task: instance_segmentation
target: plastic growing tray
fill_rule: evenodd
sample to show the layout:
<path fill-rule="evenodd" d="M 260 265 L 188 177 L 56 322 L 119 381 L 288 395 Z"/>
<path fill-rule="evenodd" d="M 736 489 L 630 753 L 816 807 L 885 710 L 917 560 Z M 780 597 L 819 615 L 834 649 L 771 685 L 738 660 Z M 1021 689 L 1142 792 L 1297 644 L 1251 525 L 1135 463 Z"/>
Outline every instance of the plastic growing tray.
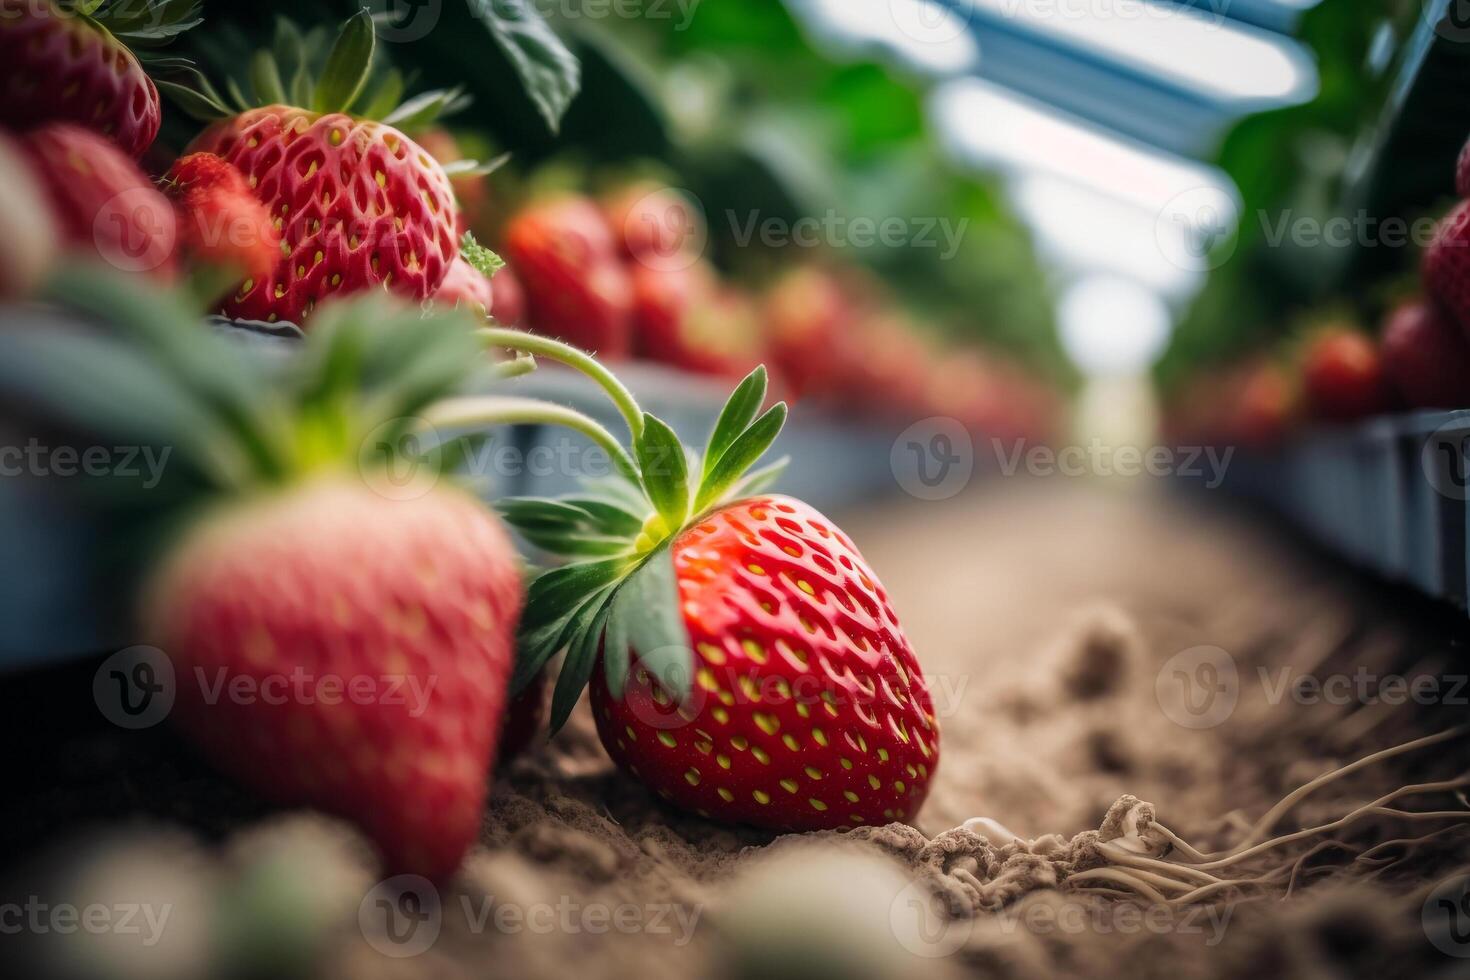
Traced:
<path fill-rule="evenodd" d="M 1470 411 L 1414 413 L 1375 420 L 1355 427 L 1310 432 L 1272 453 L 1239 454 L 1227 470 L 1226 488 L 1265 504 L 1350 561 L 1470 610 L 1470 551 L 1467 547 L 1467 509 L 1470 505 Z"/>

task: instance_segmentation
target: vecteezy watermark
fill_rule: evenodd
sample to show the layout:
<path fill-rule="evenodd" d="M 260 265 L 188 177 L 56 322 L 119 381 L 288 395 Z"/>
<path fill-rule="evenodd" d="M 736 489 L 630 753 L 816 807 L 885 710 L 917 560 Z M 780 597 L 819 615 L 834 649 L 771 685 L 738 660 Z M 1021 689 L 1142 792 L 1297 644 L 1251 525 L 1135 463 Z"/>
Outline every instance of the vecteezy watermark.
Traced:
<path fill-rule="evenodd" d="M 985 925 L 1009 936 L 1020 930 L 1039 936 L 1080 934 L 1153 935 L 1175 934 L 1205 936 L 1204 944 L 1210 948 L 1222 942 L 1233 914 L 1233 906 L 1200 905 L 1178 908 L 1165 905 L 1144 906 L 1080 899 L 1063 895 L 1040 901 L 1020 901 L 986 916 Z M 969 914 L 952 915 L 943 898 L 921 882 L 913 882 L 899 892 L 890 906 L 890 925 L 897 942 L 915 956 L 931 959 L 948 957 L 968 946 L 978 924 Z"/>
<path fill-rule="evenodd" d="M 948 217 L 848 216 L 830 209 L 824 213 L 791 220 L 777 216 L 763 216 L 760 211 L 751 211 L 744 214 L 732 209 L 726 212 L 732 238 L 738 247 L 745 248 L 755 243 L 770 249 L 798 248 L 863 249 L 878 247 L 938 250 L 941 260 L 949 261 L 958 255 L 970 225 L 970 218 L 955 219 Z"/>
<path fill-rule="evenodd" d="M 1412 219 L 1396 216 L 1381 217 L 1362 210 L 1349 215 L 1336 215 L 1328 218 L 1312 215 L 1300 215 L 1288 208 L 1274 213 L 1263 209 L 1258 212 L 1264 243 L 1273 248 L 1289 245 L 1299 248 L 1402 248 L 1406 247 L 1425 248 L 1434 240 L 1439 223 L 1434 217 L 1420 217 Z"/>
<path fill-rule="evenodd" d="M 193 684 L 197 690 L 196 700 L 209 707 L 223 703 L 238 705 L 380 705 L 405 707 L 410 717 L 419 718 L 427 711 L 437 683 L 437 676 L 402 673 L 363 674 L 317 673 L 296 665 L 287 670 L 245 674 L 221 667 L 210 670 L 197 666 L 181 677 L 165 652 L 150 646 L 133 646 L 111 655 L 93 676 L 93 697 L 101 713 L 111 722 L 129 730 L 155 726 L 167 717 L 178 698 L 180 684 Z M 250 642 L 269 644 L 268 636 Z"/>
<path fill-rule="evenodd" d="M 1463 419 L 1454 419 L 1441 425 L 1427 435 L 1420 452 L 1421 467 L 1430 485 L 1439 494 L 1453 501 L 1470 501 L 1470 423 Z"/>
<path fill-rule="evenodd" d="M 975 460 L 974 446 L 968 429 L 956 419 L 941 416 L 922 420 L 908 427 L 894 442 L 890 452 L 890 468 L 901 489 L 915 498 L 932 501 L 953 498 L 969 485 L 974 472 Z"/>
<path fill-rule="evenodd" d="M 104 260 L 121 271 L 135 273 L 149 272 L 163 266 L 174 254 L 178 236 L 177 217 L 167 200 L 149 185 L 126 189 L 111 197 L 99 207 L 93 218 L 92 233 L 94 244 Z"/>
<path fill-rule="evenodd" d="M 1234 658 L 1222 648 L 1206 645 L 1189 648 L 1174 655 L 1161 667 L 1156 677 L 1155 695 L 1160 708 L 1168 719 L 1186 729 L 1201 730 L 1216 727 L 1225 722 L 1233 713 L 1240 696 L 1240 679 Z"/>
<path fill-rule="evenodd" d="M 1203 480 L 1206 489 L 1216 489 L 1222 484 L 1235 453 L 1235 447 L 1187 446 L 1182 447 L 1117 445 L 1093 437 L 1087 444 L 1058 447 L 1030 444 L 1025 440 L 1010 441 L 994 438 L 990 441 L 1000 473 L 1009 477 L 1023 471 L 1032 476 L 1127 478 L 1175 476 Z"/>
<path fill-rule="evenodd" d="M 155 904 L 143 902 L 91 903 L 80 905 L 65 902 L 49 903 L 32 894 L 25 902 L 0 903 L 0 935 L 18 935 L 24 933 L 35 935 L 68 935 L 75 934 L 140 936 L 143 947 L 152 947 L 157 944 L 173 910 L 172 903 Z"/>
<path fill-rule="evenodd" d="M 1470 875 L 1461 874 L 1445 879 L 1436 886 L 1426 898 L 1421 908 L 1421 925 L 1431 944 L 1441 953 L 1455 958 L 1470 958 Z"/>
<path fill-rule="evenodd" d="M 1155 238 L 1160 251 L 1169 262 L 1186 271 L 1204 273 L 1220 267 L 1233 255 L 1236 245 L 1236 230 L 1239 226 L 1239 206 L 1233 196 L 1217 187 L 1204 186 L 1185 191 L 1171 198 L 1158 213 L 1155 225 Z"/>
<path fill-rule="evenodd" d="M 137 446 L 48 446 L 32 436 L 24 445 L 0 445 L 0 477 L 9 478 L 28 476 L 40 478 L 113 477 L 128 479 L 142 479 L 143 488 L 151 490 L 159 484 L 172 451 L 171 447 Z"/>
<path fill-rule="evenodd" d="M 451 919 L 455 930 L 474 935 L 493 933 L 508 935 L 642 935 L 664 937 L 675 947 L 684 947 L 692 940 L 704 906 L 679 903 L 619 903 L 581 902 L 563 894 L 554 902 L 519 903 L 497 900 L 494 896 L 459 894 L 456 901 L 445 902 L 431 881 L 415 875 L 400 875 L 381 882 L 368 892 L 358 909 L 358 924 L 363 937 L 376 951 L 391 958 L 405 958 L 423 954 L 432 948 Z"/>
<path fill-rule="evenodd" d="M 1167 718 L 1184 728 L 1197 729 L 1215 728 L 1230 718 L 1238 706 L 1247 679 L 1254 680 L 1266 705 L 1275 706 L 1289 701 L 1302 706 L 1445 705 L 1462 707 L 1470 705 L 1470 675 L 1429 673 L 1412 674 L 1378 673 L 1361 664 L 1353 670 L 1323 674 L 1296 671 L 1290 666 L 1258 666 L 1252 674 L 1242 674 L 1233 656 L 1217 646 L 1196 646 L 1174 655 L 1158 670 L 1155 687 L 1158 703 Z"/>
<path fill-rule="evenodd" d="M 1421 0 L 1421 12 L 1423 17 L 1434 29 L 1436 34 L 1446 40 L 1459 43 L 1470 41 L 1470 0 Z"/>

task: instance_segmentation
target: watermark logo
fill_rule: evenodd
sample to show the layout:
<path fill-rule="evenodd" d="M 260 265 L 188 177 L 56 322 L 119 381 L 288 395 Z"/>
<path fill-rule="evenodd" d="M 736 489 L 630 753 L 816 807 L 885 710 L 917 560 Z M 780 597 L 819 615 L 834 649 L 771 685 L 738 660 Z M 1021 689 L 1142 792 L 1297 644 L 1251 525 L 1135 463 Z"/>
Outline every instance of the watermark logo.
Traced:
<path fill-rule="evenodd" d="M 358 915 L 359 928 L 366 941 L 379 953 L 392 958 L 407 958 L 427 952 L 437 940 L 442 927 L 442 907 L 439 892 L 429 880 L 421 876 L 406 874 L 386 879 L 369 891 L 359 906 Z"/>
<path fill-rule="evenodd" d="M 971 5 L 956 5 L 926 2 L 922 0 L 888 0 L 888 11 L 893 24 L 905 36 L 924 45 L 948 45 L 970 33 L 974 13 Z"/>
<path fill-rule="evenodd" d="M 943 898 L 921 882 L 916 881 L 910 883 L 897 894 L 889 909 L 890 925 L 896 940 L 909 952 L 925 959 L 937 959 L 950 956 L 962 949 L 970 939 L 975 926 L 972 918 L 955 918 L 951 916 Z"/>
<path fill-rule="evenodd" d="M 94 217 L 92 230 L 94 243 L 102 259 L 123 272 L 142 273 L 157 269 L 169 261 L 174 253 L 178 230 L 176 217 L 164 198 L 150 186 L 140 186 L 123 191 L 109 198 L 98 210 Z"/>
<path fill-rule="evenodd" d="M 1422 13 L 1423 17 L 1434 29 L 1436 34 L 1446 40 L 1458 43 L 1470 41 L 1470 0 L 1423 0 Z"/>
<path fill-rule="evenodd" d="M 1432 488 L 1441 495 L 1454 501 L 1465 501 L 1470 498 L 1470 457 L 1467 453 L 1467 444 L 1470 440 L 1470 420 L 1460 419 L 1444 423 L 1427 436 L 1420 454 L 1421 467 Z"/>
<path fill-rule="evenodd" d="M 1441 882 L 1425 900 L 1421 910 L 1421 924 L 1430 943 L 1443 954 L 1458 958 L 1470 958 L 1470 875 L 1458 875 Z"/>
<path fill-rule="evenodd" d="M 843 249 L 900 248 L 938 251 L 940 261 L 949 261 L 958 256 L 970 226 L 970 218 L 955 219 L 945 216 L 906 217 L 890 215 L 883 217 L 844 215 L 833 208 L 821 214 L 807 216 L 794 220 L 754 211 L 742 215 L 737 210 L 727 210 L 726 215 L 732 240 L 742 249 L 757 244 L 767 249 L 778 250 L 790 248 L 839 250 Z"/>
<path fill-rule="evenodd" d="M 98 669 L 93 678 L 93 697 L 100 711 L 110 722 L 124 729 L 137 730 L 151 727 L 162 721 L 172 709 L 176 695 L 175 671 L 171 659 L 156 647 L 137 645 L 121 650 L 108 657 Z"/>
<path fill-rule="evenodd" d="M 388 43 L 411 43 L 424 39 L 437 25 L 442 12 L 442 0 L 368 0 L 368 8 L 373 18 L 375 34 L 379 40 Z"/>
<path fill-rule="evenodd" d="M 443 442 L 437 430 L 425 420 L 414 418 L 399 418 L 384 422 L 372 430 L 360 445 L 358 460 L 359 472 L 366 484 L 376 493 L 390 500 L 403 501 L 418 499 L 430 493 L 439 482 L 443 460 Z"/>
<path fill-rule="evenodd" d="M 970 484 L 975 464 L 974 446 L 968 431 L 957 419 L 939 416 L 922 420 L 908 427 L 893 443 L 890 453 L 890 467 L 896 481 L 905 492 L 917 499 L 935 501 L 953 498 Z"/>
<path fill-rule="evenodd" d="M 1196 646 L 1177 653 L 1163 664 L 1156 677 L 1155 690 L 1157 702 L 1167 718 L 1182 727 L 1195 730 L 1214 728 L 1223 723 L 1232 715 L 1238 702 L 1240 691 L 1239 674 L 1233 656 L 1217 646 Z"/>
<path fill-rule="evenodd" d="M 1157 244 L 1166 259 L 1179 268 L 1194 272 L 1207 272 L 1222 266 L 1233 254 L 1236 246 L 1235 231 L 1239 223 L 1239 209 L 1233 198 L 1217 188 L 1200 187 L 1178 194 L 1166 203 L 1156 219 L 1155 236 Z"/>
<path fill-rule="evenodd" d="M 643 196 L 628 209 L 622 230 L 624 241 L 641 243 L 636 253 L 639 263 L 657 271 L 668 272 L 681 271 L 695 265 L 706 252 L 708 243 L 708 225 L 702 205 L 693 194 L 682 189 L 661 187 Z"/>

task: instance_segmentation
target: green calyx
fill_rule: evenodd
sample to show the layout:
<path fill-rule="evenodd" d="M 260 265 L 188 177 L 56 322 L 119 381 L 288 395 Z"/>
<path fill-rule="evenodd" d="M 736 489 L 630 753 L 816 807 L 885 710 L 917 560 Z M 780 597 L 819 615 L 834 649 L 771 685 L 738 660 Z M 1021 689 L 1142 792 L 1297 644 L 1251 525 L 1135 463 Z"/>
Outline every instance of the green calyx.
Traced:
<path fill-rule="evenodd" d="M 375 478 L 405 466 L 452 468 L 461 444 L 426 447 L 419 435 L 425 415 L 466 383 L 482 362 L 473 317 L 453 311 L 432 316 L 373 294 L 324 306 L 301 346 L 288 357 L 269 357 L 279 351 L 254 349 L 205 327 L 183 297 L 145 289 L 127 278 L 86 268 L 64 268 L 49 284 L 45 295 L 56 305 L 107 325 L 108 331 L 8 332 L 0 335 L 0 393 L 14 394 L 87 433 L 110 435 L 129 444 L 168 447 L 173 464 L 190 477 L 189 495 L 243 494 L 333 470 Z"/>
<path fill-rule="evenodd" d="M 462 88 L 431 91 L 403 100 L 408 81 L 398 70 L 377 65 L 375 21 L 370 9 L 364 8 L 346 20 L 333 40 L 318 28 L 304 34 L 287 18 L 278 19 L 272 47 L 253 52 L 243 78 L 229 77 L 223 94 L 201 73 L 186 67 L 188 82 L 157 80 L 158 87 L 194 118 L 208 122 L 267 105 L 286 104 L 324 114 L 345 113 L 382 122 L 406 130 L 424 127 L 470 103 Z M 479 167 L 471 160 L 461 166 L 472 168 Z"/>
<path fill-rule="evenodd" d="M 518 658 L 512 686 L 517 692 L 531 681 L 559 650 L 567 654 L 553 694 L 551 731 L 564 724 L 602 654 L 606 682 L 615 698 L 623 695 L 632 653 L 636 650 L 641 663 L 676 700 L 684 701 L 692 686 L 693 653 L 679 608 L 671 548 L 678 535 L 715 509 L 760 491 L 778 476 L 786 460 L 752 471 L 774 442 L 788 414 L 784 402 L 760 413 L 767 393 L 767 372 L 760 366 L 741 382 L 719 415 L 702 458 L 690 453 L 666 423 L 641 409 L 630 392 L 608 370 L 585 353 L 555 341 L 515 331 L 491 329 L 480 332 L 488 345 L 561 362 L 587 375 L 603 389 L 628 426 L 632 452 L 625 451 L 603 427 L 582 415 L 574 426 L 608 451 L 617 474 L 585 483 L 583 492 L 555 499 L 510 499 L 499 502 L 502 515 L 528 542 L 560 565 L 532 581 L 518 639 Z M 462 423 L 506 420 L 489 405 L 479 414 L 466 404 L 457 419 Z"/>

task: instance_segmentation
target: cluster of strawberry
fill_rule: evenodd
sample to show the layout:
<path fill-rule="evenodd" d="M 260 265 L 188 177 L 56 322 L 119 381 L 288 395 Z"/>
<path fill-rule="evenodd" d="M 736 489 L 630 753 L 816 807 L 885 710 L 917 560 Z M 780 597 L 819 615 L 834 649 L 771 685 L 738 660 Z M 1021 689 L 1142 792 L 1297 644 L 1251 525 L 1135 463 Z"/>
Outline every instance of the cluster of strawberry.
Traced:
<path fill-rule="evenodd" d="M 281 803 L 319 807 L 359 823 L 392 869 L 448 876 L 479 833 L 491 769 L 544 728 L 550 660 L 563 657 L 549 706 L 555 730 L 591 681 L 597 728 L 612 758 L 664 798 L 712 818 L 785 830 L 829 829 L 910 819 L 922 805 L 939 759 L 938 724 L 925 679 L 878 578 L 840 529 L 804 503 L 763 493 L 780 464 L 753 470 L 779 435 L 787 406 L 768 404 L 766 369 L 704 337 L 706 316 L 721 323 L 753 319 L 686 248 L 635 215 L 652 201 L 661 222 L 678 198 L 637 188 L 621 206 L 565 197 L 534 204 L 506 225 L 503 239 L 525 288 L 467 234 L 459 200 L 484 207 L 482 175 L 441 163 L 402 130 L 426 123 L 425 105 L 457 101 L 453 93 L 413 100 L 411 111 L 351 112 L 364 97 L 375 109 L 397 99 L 364 93 L 375 35 L 366 10 L 346 22 L 316 81 L 260 57 L 252 65 L 258 106 L 226 110 L 214 90 L 164 89 L 214 119 L 154 185 L 138 162 L 159 131 L 159 89 L 125 42 L 144 39 L 137 5 L 1 1 L 0 56 L 46 95 L 2 103 L 0 248 L 56 234 L 66 259 L 22 245 L 33 265 L 6 265 L 5 293 L 79 311 L 108 328 L 94 333 L 0 331 L 0 384 L 94 426 L 173 446 L 188 477 L 175 494 L 154 494 L 161 534 L 136 616 L 141 633 L 172 659 L 180 679 L 173 719 L 223 770 Z M 422 426 L 468 434 L 513 422 L 562 422 L 603 444 L 620 475 L 562 500 L 500 500 L 498 514 L 451 482 L 455 439 L 423 455 Z M 690 451 L 601 364 L 548 332 L 614 356 L 629 353 L 636 306 L 640 348 L 715 374 L 748 368 L 699 455 Z M 602 385 L 625 418 L 631 450 L 586 415 L 525 399 L 468 396 L 488 378 L 508 383 L 529 361 L 494 362 L 492 349 L 566 362 Z M 259 361 L 199 327 L 199 309 L 303 326 L 306 340 L 287 366 Z M 220 698 L 193 678 L 245 680 L 254 691 L 295 675 L 334 684 L 335 697 Z M 832 308 L 814 336 L 789 341 L 782 360 L 800 385 L 825 385 L 810 370 L 845 314 Z M 169 37 L 198 20 L 193 0 L 155 0 L 143 20 Z M 513 526 L 544 570 L 527 585 L 505 524 Z M 433 476 L 409 491 L 387 475 L 404 468 Z M 430 128 L 425 140 L 447 159 L 458 153 L 448 136 Z M 800 296 L 782 295 L 788 318 L 805 316 Z M 525 315 L 541 336 L 507 329 Z"/>
<path fill-rule="evenodd" d="M 1277 350 L 1192 377 L 1169 407 L 1166 424 L 1174 441 L 1263 446 L 1276 442 L 1300 422 L 1346 423 L 1401 409 L 1456 409 L 1470 407 L 1470 146 L 1468 142 L 1458 161 L 1455 186 L 1462 201 L 1441 220 L 1421 262 L 1422 295 L 1402 300 L 1387 311 L 1377 338 L 1341 315 L 1309 328 L 1304 337 L 1291 337 Z"/>

